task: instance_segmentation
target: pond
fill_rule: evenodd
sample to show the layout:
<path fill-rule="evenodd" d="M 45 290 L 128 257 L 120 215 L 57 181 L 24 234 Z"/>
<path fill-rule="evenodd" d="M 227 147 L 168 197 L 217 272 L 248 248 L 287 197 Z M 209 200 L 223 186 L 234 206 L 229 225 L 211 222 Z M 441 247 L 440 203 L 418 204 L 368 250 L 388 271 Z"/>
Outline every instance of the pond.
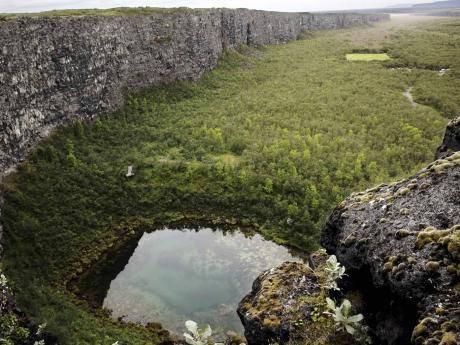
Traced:
<path fill-rule="evenodd" d="M 177 334 L 183 334 L 185 321 L 190 319 L 202 324 L 210 324 L 217 336 L 221 337 L 229 330 L 242 334 L 243 328 L 236 312 L 238 303 L 251 289 L 254 279 L 263 271 L 287 261 L 303 261 L 302 256 L 284 247 L 265 240 L 258 234 L 249 235 L 238 230 L 228 231 L 206 228 L 196 230 L 182 229 L 166 229 L 144 234 L 123 270 L 111 281 L 109 289 L 102 305 L 112 311 L 112 317 L 144 324 L 152 321 L 159 322 L 167 329 Z"/>

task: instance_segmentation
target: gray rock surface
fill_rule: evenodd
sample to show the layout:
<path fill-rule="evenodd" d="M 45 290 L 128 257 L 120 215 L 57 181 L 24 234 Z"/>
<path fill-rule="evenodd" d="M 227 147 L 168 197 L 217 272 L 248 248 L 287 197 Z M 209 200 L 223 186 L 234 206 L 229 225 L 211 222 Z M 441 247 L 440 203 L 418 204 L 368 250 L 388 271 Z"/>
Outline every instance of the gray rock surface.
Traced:
<path fill-rule="evenodd" d="M 455 345 L 460 339 L 460 287 L 459 283 L 460 271 L 460 152 L 456 152 L 444 159 L 436 161 L 411 178 L 389 185 L 382 185 L 364 192 L 353 194 L 334 210 L 325 227 L 322 237 L 322 245 L 332 254 L 336 254 L 339 260 L 349 271 L 356 272 L 354 279 L 358 284 L 361 277 L 370 276 L 372 287 L 390 295 L 408 307 L 415 315 L 406 314 L 407 318 L 415 317 L 412 326 L 412 343 L 428 345 L 432 344 Z M 390 323 L 380 325 L 381 329 L 377 330 L 383 338 L 394 332 Z M 395 339 L 383 343 L 392 344 L 408 343 L 409 339 Z M 368 298 L 380 298 L 376 294 Z"/>
<path fill-rule="evenodd" d="M 24 157 L 28 150 L 57 125 L 78 118 L 88 118 L 117 109 L 123 101 L 123 92 L 182 79 L 196 80 L 206 71 L 216 66 L 219 55 L 225 47 L 231 48 L 247 44 L 252 46 L 283 43 L 295 39 L 301 31 L 340 28 L 388 19 L 388 15 L 350 14 L 310 14 L 280 13 L 259 11 L 218 9 L 214 10 L 182 11 L 177 13 L 127 16 L 96 16 L 32 17 L 9 20 L 0 20 L 0 174 L 5 173 Z"/>
<path fill-rule="evenodd" d="M 452 154 L 453 152 L 460 151 L 460 117 L 456 117 L 458 118 L 452 120 L 447 126 L 444 137 L 443 142 L 436 152 L 436 159 L 444 158 Z"/>

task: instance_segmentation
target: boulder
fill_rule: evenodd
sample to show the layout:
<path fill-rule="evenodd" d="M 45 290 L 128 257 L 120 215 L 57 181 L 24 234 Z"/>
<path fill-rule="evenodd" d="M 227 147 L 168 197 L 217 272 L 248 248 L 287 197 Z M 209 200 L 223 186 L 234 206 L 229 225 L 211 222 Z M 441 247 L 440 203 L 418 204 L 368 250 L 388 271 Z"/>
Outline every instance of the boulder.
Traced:
<path fill-rule="evenodd" d="M 326 252 L 322 251 L 315 255 L 314 261 L 321 266 L 314 271 L 307 265 L 300 263 L 288 262 L 264 272 L 255 280 L 252 290 L 240 303 L 237 311 L 245 329 L 245 336 L 249 345 L 287 344 L 295 344 L 324 345 L 354 344 L 352 337 L 345 333 L 337 331 L 335 326 L 331 319 L 323 314 L 326 294 L 321 290 L 319 272 L 327 257 Z"/>
<path fill-rule="evenodd" d="M 321 238 L 322 245 L 344 265 L 357 285 L 364 289 L 362 281 L 367 278 L 369 287 L 367 299 L 377 301 L 386 295 L 388 299 L 388 311 L 397 310 L 402 322 L 395 322 L 395 315 L 375 312 L 376 334 L 382 344 L 405 344 L 410 343 L 422 345 L 439 344 L 458 344 L 460 337 L 460 151 L 435 161 L 412 177 L 396 183 L 382 185 L 364 192 L 353 194 L 334 210 L 326 225 Z M 458 119 L 448 127 L 442 151 L 446 154 L 458 146 Z M 394 327 L 404 321 L 409 329 L 401 331 Z"/>
<path fill-rule="evenodd" d="M 451 121 L 447 126 L 444 137 L 443 142 L 436 152 L 436 159 L 444 158 L 448 156 L 457 151 L 460 151 L 460 117 L 458 117 Z"/>

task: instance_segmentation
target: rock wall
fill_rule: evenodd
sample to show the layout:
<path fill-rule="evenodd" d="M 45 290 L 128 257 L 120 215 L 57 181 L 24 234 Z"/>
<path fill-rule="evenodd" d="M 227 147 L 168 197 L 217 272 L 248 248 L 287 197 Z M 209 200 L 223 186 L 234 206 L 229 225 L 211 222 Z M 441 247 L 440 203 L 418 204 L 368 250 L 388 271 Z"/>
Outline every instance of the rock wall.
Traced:
<path fill-rule="evenodd" d="M 223 49 L 247 44 L 252 46 L 283 43 L 295 39 L 302 30 L 333 29 L 365 24 L 387 19 L 387 15 L 343 14 L 305 14 L 219 9 L 221 10 L 184 11 L 175 13 L 131 16 L 81 16 L 59 17 L 32 17 L 0 21 L 0 174 L 6 172 L 25 156 L 28 150 L 57 125 L 76 118 L 89 118 L 102 113 L 113 111 L 122 104 L 124 90 L 132 90 L 182 79 L 196 80 L 206 71 L 216 66 L 219 56 Z"/>

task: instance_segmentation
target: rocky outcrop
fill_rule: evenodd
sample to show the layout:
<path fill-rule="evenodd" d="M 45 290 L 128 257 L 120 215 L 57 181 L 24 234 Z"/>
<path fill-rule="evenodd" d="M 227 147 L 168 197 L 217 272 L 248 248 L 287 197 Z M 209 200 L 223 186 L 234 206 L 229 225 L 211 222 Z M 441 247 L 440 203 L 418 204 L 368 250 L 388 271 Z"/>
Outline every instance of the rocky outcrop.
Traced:
<path fill-rule="evenodd" d="M 353 14 L 304 14 L 220 9 L 216 10 L 188 10 L 147 15 L 113 16 L 23 17 L 12 20 L 0 20 L 0 175 L 20 161 L 31 147 L 57 125 L 79 118 L 88 118 L 117 109 L 123 101 L 124 92 L 181 79 L 196 80 L 206 71 L 216 66 L 218 58 L 223 49 L 246 45 L 280 44 L 295 39 L 301 31 L 340 28 L 388 19 L 387 15 Z"/>
<path fill-rule="evenodd" d="M 382 185 L 364 192 L 353 194 L 334 210 L 326 225 L 322 238 L 322 245 L 331 253 L 335 254 L 340 262 L 346 267 L 352 279 L 365 290 L 368 286 L 363 286 L 362 282 L 368 278 L 372 289 L 364 292 L 369 300 L 386 297 L 389 305 L 396 309 L 401 305 L 402 320 L 414 320 L 405 325 L 406 331 L 397 328 L 398 324 L 390 314 L 384 315 L 376 313 L 376 332 L 382 344 L 406 344 L 410 342 L 421 345 L 437 344 L 448 345 L 458 344 L 460 340 L 460 166 L 460 151 L 443 159 L 437 160 L 411 178 L 388 185 Z M 453 142 L 448 139 L 445 143 L 449 146 Z M 454 133 L 452 125 L 447 133 Z"/>
<path fill-rule="evenodd" d="M 348 334 L 337 329 L 331 319 L 323 314 L 327 292 L 322 287 L 322 279 L 324 275 L 324 265 L 328 255 L 322 250 L 313 254 L 313 264 L 318 267 L 314 270 L 303 263 L 286 262 L 261 274 L 254 282 L 251 293 L 246 296 L 240 303 L 237 311 L 244 326 L 246 341 L 250 345 L 289 344 L 330 345 L 350 345 L 355 344 L 354 339 Z"/>
<path fill-rule="evenodd" d="M 443 142 L 436 152 L 436 159 L 444 158 L 448 156 L 457 151 L 460 151 L 460 117 L 452 120 L 447 126 L 443 141 Z"/>
<path fill-rule="evenodd" d="M 243 299 L 238 308 L 238 313 L 245 328 L 245 336 L 249 344 L 270 344 L 274 342 L 286 343 L 289 339 L 295 323 L 310 315 L 312 311 L 312 305 L 302 301 L 300 297 L 305 296 L 318 296 L 320 291 L 316 278 L 309 267 L 303 264 L 287 262 L 276 268 L 272 268 L 259 276 L 253 284 L 252 292 Z"/>

